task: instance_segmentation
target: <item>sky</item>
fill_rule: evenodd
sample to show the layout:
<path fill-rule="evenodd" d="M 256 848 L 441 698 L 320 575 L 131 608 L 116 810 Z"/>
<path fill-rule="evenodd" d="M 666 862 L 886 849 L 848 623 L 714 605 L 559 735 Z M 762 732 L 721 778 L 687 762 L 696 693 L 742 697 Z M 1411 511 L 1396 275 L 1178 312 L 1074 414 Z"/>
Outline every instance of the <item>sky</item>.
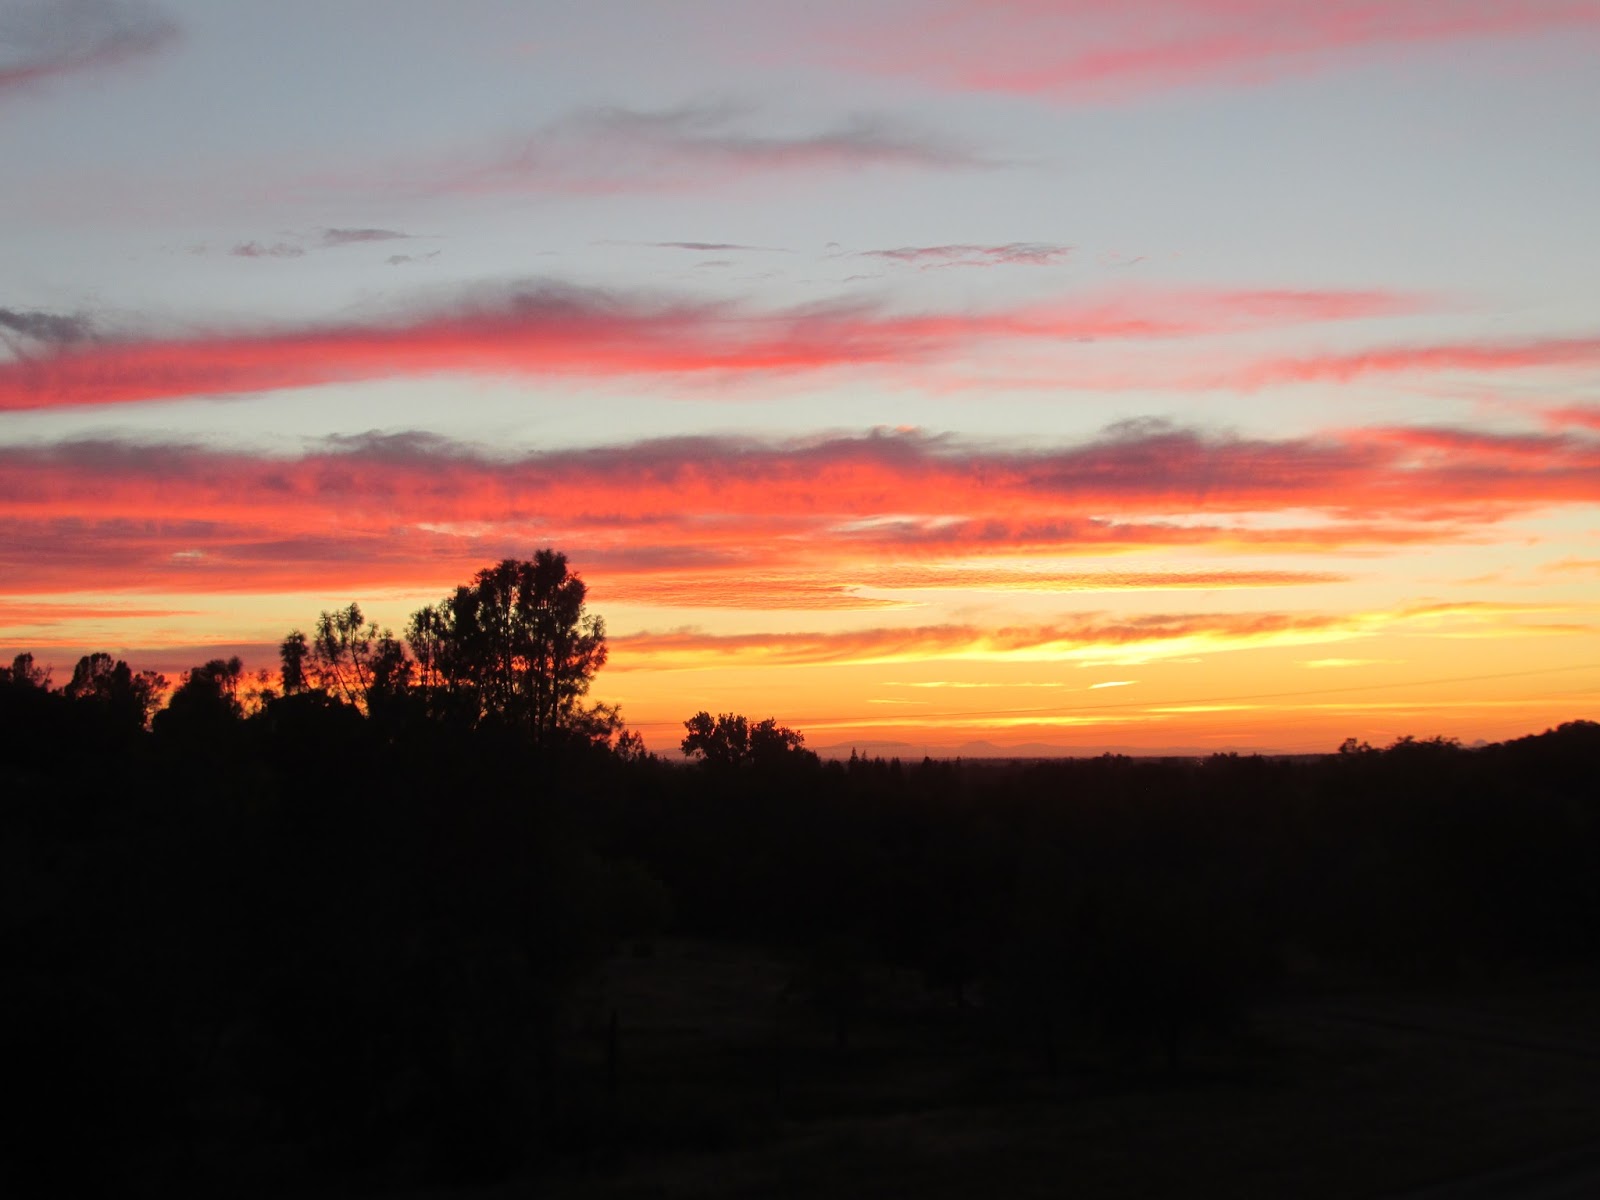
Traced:
<path fill-rule="evenodd" d="M 579 0 L 541 3 L 477 0 L 0 0 L 0 651 L 31 652 L 63 681 L 79 654 L 102 650 L 169 674 L 222 654 L 270 669 L 283 636 L 352 601 L 391 628 L 498 559 L 561 549 L 606 623 L 611 657 L 593 686 L 657 752 L 672 753 L 696 710 L 776 717 L 818 747 L 902 753 L 1315 751 L 1409 735 L 1501 740 L 1600 710 L 1600 0 Z"/>

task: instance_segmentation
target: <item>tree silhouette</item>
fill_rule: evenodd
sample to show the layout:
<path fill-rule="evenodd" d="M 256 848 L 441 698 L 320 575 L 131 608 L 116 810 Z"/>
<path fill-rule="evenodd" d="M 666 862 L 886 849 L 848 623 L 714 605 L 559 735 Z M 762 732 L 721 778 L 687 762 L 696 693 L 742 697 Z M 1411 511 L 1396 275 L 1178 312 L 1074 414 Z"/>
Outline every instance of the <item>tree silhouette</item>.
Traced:
<path fill-rule="evenodd" d="M 709 766 L 715 768 L 728 768 L 738 765 L 748 756 L 749 742 L 748 721 L 744 716 L 733 714 L 722 714 L 715 718 L 703 709 L 684 722 L 686 734 L 680 745 L 685 757 L 698 758 Z"/>
<path fill-rule="evenodd" d="M 358 604 L 353 602 L 344 609 L 321 612 L 313 639 L 294 629 L 280 645 L 281 679 L 285 696 L 318 690 L 367 714 L 393 696 L 406 691 L 416 669 L 403 644 L 389 629 L 381 629 L 375 622 L 367 623 Z"/>
<path fill-rule="evenodd" d="M 201 735 L 219 733 L 243 717 L 243 707 L 238 694 L 244 677 L 243 662 L 236 656 L 227 660 L 215 659 L 187 671 L 170 698 L 167 707 L 155 716 L 153 727 L 157 733 L 174 732 Z"/>
<path fill-rule="evenodd" d="M 66 686 L 64 690 L 69 699 L 98 699 L 108 696 L 111 690 L 111 679 L 116 667 L 111 654 L 96 652 L 80 658 L 75 666 L 72 679 Z"/>
<path fill-rule="evenodd" d="M 49 668 L 36 667 L 34 656 L 30 653 L 23 653 L 15 656 L 9 668 L 0 667 L 0 684 L 21 690 L 42 691 L 48 690 L 50 673 Z"/>
<path fill-rule="evenodd" d="M 804 739 L 802 734 L 780 725 L 770 717 L 752 725 L 745 716 L 734 714 L 721 714 L 715 718 L 701 710 L 683 723 L 687 732 L 680 745 L 685 756 L 699 759 L 714 769 L 729 769 L 747 765 L 771 767 L 780 765 L 799 757 L 814 760 L 816 756 L 803 748 Z"/>
<path fill-rule="evenodd" d="M 98 652 L 80 657 L 75 666 L 72 679 L 63 690 L 67 699 L 96 706 L 105 712 L 115 726 L 142 730 L 158 708 L 167 685 L 165 677 L 148 669 L 135 674 L 125 661 L 114 660 L 110 654 Z"/>
<path fill-rule="evenodd" d="M 580 702 L 607 656 L 603 620 L 586 611 L 586 584 L 569 570 L 565 555 L 546 548 L 527 561 L 507 559 L 478 573 L 471 584 L 457 588 L 454 594 L 413 614 L 406 632 L 433 715 L 522 730 L 537 747 L 549 747 L 568 735 L 592 736 L 616 728 L 614 713 L 584 709 Z"/>

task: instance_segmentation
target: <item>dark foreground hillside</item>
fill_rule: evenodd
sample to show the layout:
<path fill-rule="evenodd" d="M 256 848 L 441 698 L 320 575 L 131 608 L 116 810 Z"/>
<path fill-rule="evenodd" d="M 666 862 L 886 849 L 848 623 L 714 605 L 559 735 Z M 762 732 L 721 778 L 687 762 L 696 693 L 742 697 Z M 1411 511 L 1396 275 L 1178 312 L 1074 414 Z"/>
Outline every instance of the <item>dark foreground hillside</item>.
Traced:
<path fill-rule="evenodd" d="M 1051 1076 L 994 1022 L 931 1003 L 915 978 L 873 973 L 851 1047 L 840 1051 L 825 1024 L 783 995 L 789 968 L 745 947 L 667 941 L 651 958 L 616 960 L 606 970 L 605 996 L 620 1014 L 618 1086 L 601 1104 L 603 1132 L 590 1157 L 548 1181 L 549 1194 L 580 1197 L 1003 1195 L 1336 1197 L 1429 1195 L 1443 1182 L 1496 1188 L 1464 1195 L 1535 1195 L 1530 1179 L 1600 1179 L 1600 978 L 1556 976 L 1530 981 L 1404 987 L 1344 987 L 1261 999 L 1236 1029 L 1197 1037 L 1180 1071 L 1080 1041 Z M 589 1065 L 596 1079 L 604 1078 L 604 1028 L 591 1032 Z"/>
<path fill-rule="evenodd" d="M 770 757 L 675 766 L 596 743 L 532 746 L 507 732 L 404 723 L 307 695 L 275 700 L 250 719 L 169 722 L 152 732 L 32 697 L 7 699 L 3 837 L 4 1054 L 10 1090 L 26 1102 L 4 1131 L 7 1183 L 57 1193 L 681 1196 L 704 1195 L 1395 1195 L 1465 1177 L 1527 1195 L 1533 1168 L 1566 1187 L 1600 1136 L 1600 726 L 1584 722 L 1483 750 L 1414 741 L 1293 762 L 1229 757 L 1172 764 L 1111 758 L 1019 765 L 820 763 L 792 741 Z"/>

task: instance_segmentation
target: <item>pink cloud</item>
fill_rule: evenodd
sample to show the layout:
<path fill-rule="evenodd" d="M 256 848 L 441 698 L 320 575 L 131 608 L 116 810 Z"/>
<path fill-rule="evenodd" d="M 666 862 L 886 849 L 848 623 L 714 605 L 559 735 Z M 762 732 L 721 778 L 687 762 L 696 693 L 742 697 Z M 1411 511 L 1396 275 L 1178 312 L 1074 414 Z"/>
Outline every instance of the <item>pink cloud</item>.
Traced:
<path fill-rule="evenodd" d="M 1183 87 L 1256 84 L 1322 72 L 1344 61 L 1410 48 L 1452 44 L 1474 39 L 1593 31 L 1600 22 L 1600 10 L 1589 0 L 1326 0 L 1288 5 L 1281 0 L 1119 0 L 947 0 L 909 22 L 870 28 L 846 48 L 834 47 L 832 56 L 864 71 L 912 76 L 943 87 L 1041 96 L 1070 101 L 1114 101 Z"/>
<path fill-rule="evenodd" d="M 1600 405 L 1572 405 L 1547 411 L 1543 415 L 1550 424 L 1560 428 L 1574 426 L 1600 430 Z"/>
<path fill-rule="evenodd" d="M 1173 337 L 1414 311 L 1420 300 L 1380 291 L 1257 290 L 1117 291 L 1007 311 L 892 313 L 862 305 L 826 305 L 762 312 L 732 306 L 619 294 L 545 284 L 467 298 L 456 305 L 392 320 L 142 338 L 103 336 L 80 342 L 44 343 L 0 365 L 0 410 L 73 407 L 269 391 L 341 382 L 449 373 L 611 378 L 626 376 L 765 375 L 932 360 L 984 341 L 1015 340 L 1042 342 Z"/>
<path fill-rule="evenodd" d="M 1505 339 L 1396 346 L 1355 352 L 1314 355 L 1263 362 L 1212 380 L 1213 386 L 1226 386 L 1226 382 L 1248 387 L 1260 387 L 1279 383 L 1324 381 L 1345 382 L 1370 374 L 1459 371 L 1488 372 L 1600 364 L 1600 337 L 1582 337 Z"/>

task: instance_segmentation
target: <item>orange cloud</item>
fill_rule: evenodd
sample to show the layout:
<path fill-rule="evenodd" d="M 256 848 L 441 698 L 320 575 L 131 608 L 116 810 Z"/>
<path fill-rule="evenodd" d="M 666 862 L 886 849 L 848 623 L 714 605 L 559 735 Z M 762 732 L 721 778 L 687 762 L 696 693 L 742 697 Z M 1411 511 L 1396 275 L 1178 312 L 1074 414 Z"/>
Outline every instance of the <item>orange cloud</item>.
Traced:
<path fill-rule="evenodd" d="M 1009 450 L 909 432 L 777 443 L 733 438 L 686 438 L 510 457 L 420 434 L 337 439 L 320 451 L 294 458 L 104 440 L 0 449 L 0 570 L 11 593 L 93 588 L 109 577 L 125 588 L 229 591 L 311 587 L 444 586 L 493 558 L 524 553 L 529 544 L 581 545 L 590 577 L 627 599 L 648 600 L 647 580 L 664 579 L 655 601 L 742 607 L 865 608 L 883 604 L 860 589 L 968 587 L 1057 590 L 1271 586 L 1338 581 L 1337 573 L 1244 572 L 1085 574 L 1030 572 L 999 561 L 1022 554 L 1062 556 L 1188 545 L 1263 552 L 1486 539 L 1489 524 L 1521 513 L 1600 500 L 1600 440 L 1581 434 L 1494 435 L 1455 430 L 1376 429 L 1281 440 L 1228 438 L 1163 427 L 1141 427 L 1066 446 Z"/>
<path fill-rule="evenodd" d="M 863 610 L 904 607 L 908 600 L 864 595 L 861 590 L 888 591 L 937 589 L 1019 591 L 1062 593 L 1254 588 L 1344 582 L 1349 576 L 1331 572 L 1222 570 L 1199 572 L 1092 572 L 1070 573 L 987 568 L 910 566 L 876 570 L 852 563 L 838 563 L 832 575 L 782 573 L 759 575 L 737 570 L 714 572 L 657 569 L 626 575 L 607 574 L 593 592 L 597 600 L 662 606 L 772 610 Z"/>
<path fill-rule="evenodd" d="M 669 570 L 625 574 L 605 574 L 590 592 L 596 603 L 633 603 L 667 607 L 722 608 L 754 610 L 864 610 L 901 607 L 899 600 L 862 596 L 855 584 L 807 576 L 753 575 L 739 570 L 715 573 Z"/>
<path fill-rule="evenodd" d="M 1197 648 L 1220 648 L 1357 635 L 1367 627 L 1360 617 L 1249 612 L 1245 614 L 1153 615 L 1114 621 L 1094 613 L 1056 624 L 992 628 L 965 624 L 873 628 L 834 632 L 782 632 L 739 634 L 711 634 L 692 629 L 638 633 L 613 639 L 613 666 L 623 669 L 703 666 L 707 660 L 756 662 L 773 665 L 840 663 L 886 663 L 944 658 L 994 659 L 1005 658 L 1088 659 L 1111 652 L 1190 653 Z"/>
<path fill-rule="evenodd" d="M 114 604 L 69 604 L 32 601 L 22 602 L 0 601 L 0 627 L 44 628 L 70 622 L 115 619 L 184 618 L 199 615 L 191 610 L 160 608 L 140 608 Z"/>
<path fill-rule="evenodd" d="M 1009 569 L 954 567 L 922 567 L 911 565 L 864 573 L 856 576 L 862 586 L 885 589 L 940 589 L 1063 592 L 1151 591 L 1272 587 L 1345 582 L 1349 575 L 1328 572 L 1256 570 L 1221 570 L 1198 572 L 1143 571 L 1071 573 Z"/>
<path fill-rule="evenodd" d="M 1442 637 L 1504 636 L 1509 627 L 1519 633 L 1588 634 L 1594 628 L 1580 623 L 1558 626 L 1520 623 L 1509 619 L 1545 611 L 1541 606 L 1489 603 L 1423 604 L 1386 610 L 1342 613 L 1252 613 L 1153 614 L 1123 618 L 1088 612 L 1048 624 L 995 627 L 966 624 L 863 628 L 843 631 L 718 634 L 692 629 L 641 632 L 613 639 L 613 667 L 624 670 L 704 666 L 708 661 L 747 665 L 875 664 L 950 659 L 1070 661 L 1134 661 L 1263 646 L 1294 646 L 1365 637 L 1402 628 Z M 1321 664 L 1363 661 L 1324 659 Z"/>
<path fill-rule="evenodd" d="M 1569 558 L 1546 564 L 1540 569 L 1545 572 L 1555 574 L 1582 575 L 1593 575 L 1600 576 L 1600 559 L 1583 559 Z"/>

